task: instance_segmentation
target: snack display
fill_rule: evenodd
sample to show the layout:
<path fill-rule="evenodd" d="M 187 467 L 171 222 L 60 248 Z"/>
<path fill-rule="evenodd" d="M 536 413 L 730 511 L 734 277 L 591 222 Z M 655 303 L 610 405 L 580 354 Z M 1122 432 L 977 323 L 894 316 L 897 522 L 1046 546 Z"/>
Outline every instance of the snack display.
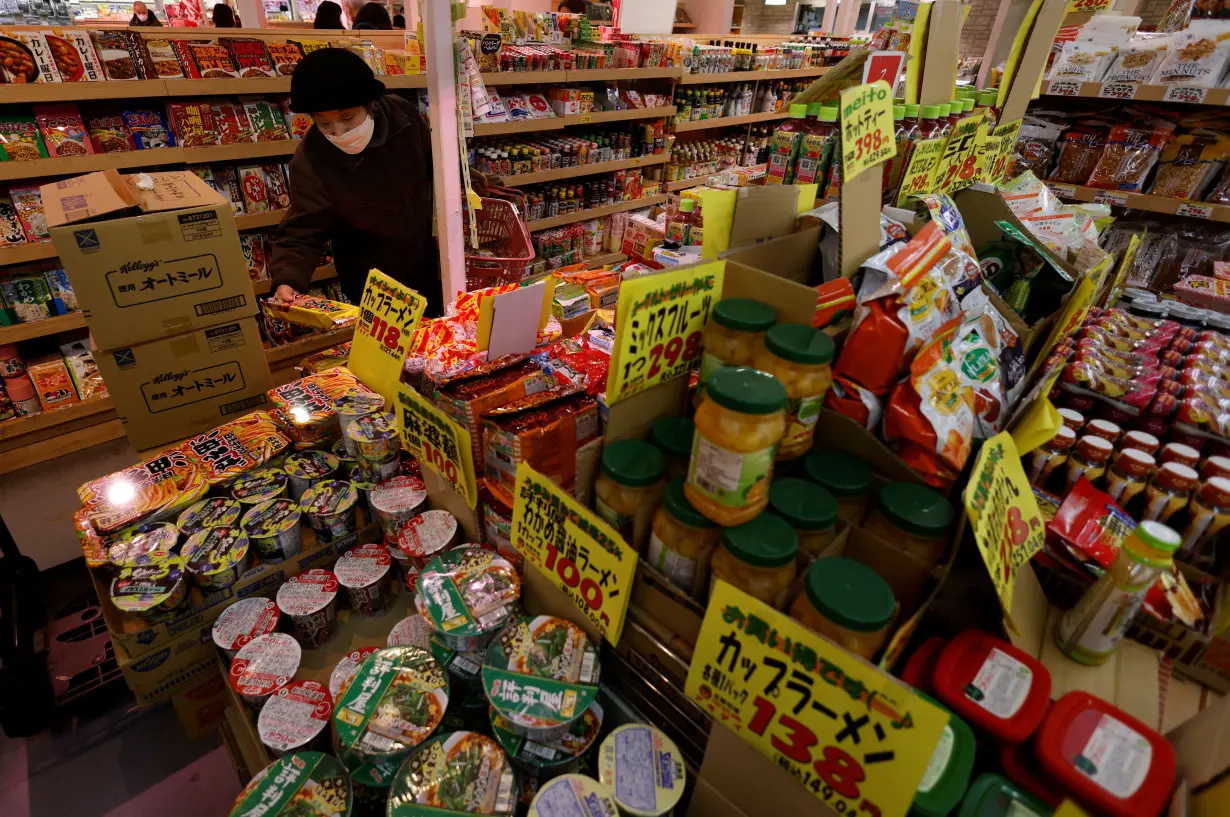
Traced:
<path fill-rule="evenodd" d="M 230 524 L 205 528 L 189 536 L 180 553 L 188 573 L 195 583 L 205 592 L 225 589 L 234 584 L 245 569 L 249 542 L 241 527 Z"/>
<path fill-rule="evenodd" d="M 346 591 L 351 609 L 365 618 L 377 618 L 387 613 L 392 606 L 393 596 L 391 576 L 392 557 L 387 547 L 374 544 L 355 547 L 343 554 L 338 560 L 334 568 L 337 582 Z"/>
<path fill-rule="evenodd" d="M 336 472 L 340 464 L 337 458 L 331 454 L 317 450 L 308 450 L 287 455 L 282 466 L 289 479 L 290 496 L 297 501 L 301 501 L 306 491 L 315 485 L 330 480 Z"/>
<path fill-rule="evenodd" d="M 470 731 L 456 731 L 428 739 L 403 762 L 389 791 L 388 800 L 388 817 L 413 817 L 424 812 L 441 810 L 448 813 L 475 813 L 510 817 L 515 812 L 517 787 L 515 774 L 503 749 L 490 737 Z"/>
<path fill-rule="evenodd" d="M 315 681 L 296 681 L 277 690 L 262 707 L 257 722 L 257 730 L 263 744 L 277 755 L 302 751 L 316 747 L 327 748 L 327 732 L 333 707 L 333 701 L 328 689 Z"/>
<path fill-rule="evenodd" d="M 176 524 L 181 534 L 189 537 L 207 528 L 233 525 L 238 521 L 243 509 L 239 502 L 222 498 L 209 498 L 191 506 L 179 515 Z"/>
<path fill-rule="evenodd" d="M 274 600 L 259 597 L 237 600 L 225 609 L 214 623 L 211 633 L 213 643 L 229 660 L 234 658 L 240 649 L 255 638 L 275 631 L 278 627 L 281 615 Z"/>

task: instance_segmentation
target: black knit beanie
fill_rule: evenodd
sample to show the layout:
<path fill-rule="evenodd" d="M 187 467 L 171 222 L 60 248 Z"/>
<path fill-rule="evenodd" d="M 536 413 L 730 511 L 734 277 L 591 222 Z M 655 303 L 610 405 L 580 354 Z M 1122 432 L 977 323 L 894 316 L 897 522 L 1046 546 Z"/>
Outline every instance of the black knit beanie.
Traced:
<path fill-rule="evenodd" d="M 385 91 L 384 83 L 376 79 L 373 72 L 360 56 L 346 48 L 322 48 L 309 53 L 296 65 L 291 82 L 291 109 L 297 113 L 312 113 L 338 110 L 365 105 L 380 97 Z"/>

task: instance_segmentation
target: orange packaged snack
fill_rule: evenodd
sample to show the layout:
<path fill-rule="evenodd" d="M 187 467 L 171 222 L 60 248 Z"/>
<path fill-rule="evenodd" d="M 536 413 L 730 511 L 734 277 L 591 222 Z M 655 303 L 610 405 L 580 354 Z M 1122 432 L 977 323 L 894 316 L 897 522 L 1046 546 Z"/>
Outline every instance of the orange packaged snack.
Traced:
<path fill-rule="evenodd" d="M 336 401 L 343 396 L 362 393 L 370 393 L 370 389 L 344 367 L 336 367 L 269 390 L 267 394 L 273 407 L 270 412 L 272 418 L 292 440 L 297 448 L 312 448 L 340 434 L 334 407 Z"/>
<path fill-rule="evenodd" d="M 155 458 L 89 482 L 78 488 L 78 495 L 86 509 L 88 522 L 98 534 L 111 534 L 141 522 L 173 521 L 182 510 L 205 496 L 210 487 L 199 466 L 180 450 L 172 449 Z"/>
<path fill-rule="evenodd" d="M 37 396 L 44 410 L 49 410 L 77 403 L 79 399 L 66 365 L 60 355 L 49 355 L 28 361 L 27 370 L 34 385 Z"/>
<path fill-rule="evenodd" d="M 211 486 L 220 484 L 253 470 L 287 450 L 291 443 L 268 412 L 258 410 L 185 441 L 178 447 L 200 470 L 202 475 Z"/>
<path fill-rule="evenodd" d="M 1159 159 L 1162 150 L 1171 138 L 1171 131 L 1163 128 L 1142 128 L 1116 124 L 1111 130 L 1101 155 L 1086 184 L 1095 188 L 1140 192 L 1146 179 Z"/>

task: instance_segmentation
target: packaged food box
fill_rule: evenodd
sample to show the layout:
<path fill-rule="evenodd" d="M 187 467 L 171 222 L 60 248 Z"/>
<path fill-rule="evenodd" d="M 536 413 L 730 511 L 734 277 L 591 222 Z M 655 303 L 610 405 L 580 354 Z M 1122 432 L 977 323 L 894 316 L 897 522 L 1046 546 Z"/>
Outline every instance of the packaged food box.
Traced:
<path fill-rule="evenodd" d="M 28 242 L 42 242 L 50 240 L 47 223 L 43 208 L 40 190 L 36 185 L 26 187 L 12 187 L 9 191 L 24 233 Z"/>
<path fill-rule="evenodd" d="M 61 345 L 60 350 L 74 387 L 81 400 L 104 397 L 108 395 L 107 387 L 89 349 L 87 341 L 75 341 Z"/>
<path fill-rule="evenodd" d="M 147 63 L 155 78 L 172 79 L 184 78 L 184 74 L 174 48 L 169 39 L 159 39 L 145 38 L 141 43 Z"/>
<path fill-rule="evenodd" d="M 75 105 L 68 103 L 48 105 L 35 105 L 34 115 L 50 157 L 67 157 L 87 155 L 94 152 L 83 121 Z"/>
<path fill-rule="evenodd" d="M 72 312 L 79 311 L 80 307 L 78 301 L 65 272 L 62 268 L 58 267 L 44 270 L 43 275 L 48 285 L 53 306 L 57 314 L 63 315 Z"/>
<path fill-rule="evenodd" d="M 173 136 L 160 112 L 150 109 L 125 110 L 122 114 L 125 123 L 131 133 L 138 149 L 151 149 L 171 147 L 176 144 Z"/>
<path fill-rule="evenodd" d="M 0 195 L 0 246 L 24 244 L 27 240 L 15 207 L 8 195 Z"/>
<path fill-rule="evenodd" d="M 291 138 L 286 126 L 285 118 L 273 104 L 261 98 L 244 97 L 240 99 L 255 134 L 256 141 L 266 142 L 271 141 L 282 141 Z"/>
<path fill-rule="evenodd" d="M 138 149 L 133 136 L 121 113 L 117 111 L 98 111 L 87 114 L 86 121 L 87 129 L 95 151 L 99 153 L 124 152 Z"/>
<path fill-rule="evenodd" d="M 259 165 L 241 165 L 236 168 L 240 190 L 242 191 L 244 208 L 245 212 L 252 214 L 266 212 L 271 209 L 269 204 L 266 178 Z"/>
<path fill-rule="evenodd" d="M 302 378 L 269 391 L 268 396 L 271 406 L 270 414 L 284 432 L 300 447 L 308 447 L 338 436 L 339 431 L 334 406 L 337 399 L 345 395 L 372 392 L 369 388 L 345 368 L 338 367 Z"/>
<path fill-rule="evenodd" d="M 6 106 L 6 110 L 0 113 L 0 161 L 28 161 L 48 157 L 47 149 L 38 128 L 36 119 L 29 110 L 20 106 Z"/>
<path fill-rule="evenodd" d="M 0 277 L 0 294 L 9 310 L 14 313 L 18 323 L 29 323 L 43 320 L 51 316 L 49 289 L 43 276 L 35 273 L 11 273 L 6 277 Z"/>
<path fill-rule="evenodd" d="M 259 233 L 246 233 L 239 236 L 250 279 L 255 282 L 268 280 L 267 256 L 264 237 Z"/>
<path fill-rule="evenodd" d="M 62 82 L 91 81 L 104 81 L 106 78 L 87 30 L 77 29 L 69 29 L 63 30 L 54 29 L 44 33 Z"/>
<path fill-rule="evenodd" d="M 96 53 L 108 80 L 135 80 L 139 78 L 137 63 L 138 58 L 130 52 L 128 39 L 123 31 L 113 30 L 91 30 L 89 33 Z"/>
<path fill-rule="evenodd" d="M 60 82 L 61 78 L 53 57 L 51 47 L 41 31 L 8 32 L 0 38 L 0 49 L 3 53 L 3 58 L 0 62 L 0 75 L 6 83 L 15 84 Z"/>
<path fill-rule="evenodd" d="M 45 411 L 79 402 L 79 398 L 68 369 L 60 355 L 47 355 L 27 361 L 28 372 L 34 384 L 39 400 Z"/>
<path fill-rule="evenodd" d="M 211 186 L 230 202 L 232 211 L 235 215 L 245 214 L 243 194 L 235 168 L 228 165 L 214 165 L 213 172 L 215 182 Z"/>
<path fill-rule="evenodd" d="M 292 139 L 301 139 L 309 131 L 313 124 L 313 120 L 309 114 L 292 112 L 288 97 L 282 97 L 278 103 L 286 126 Z"/>
<path fill-rule="evenodd" d="M 168 104 L 168 115 L 170 126 L 182 147 L 195 147 L 220 144 L 220 136 L 213 106 L 207 102 L 175 102 Z"/>
<path fill-rule="evenodd" d="M 290 205 L 290 196 L 288 180 L 281 165 L 275 164 L 261 165 L 261 170 L 264 176 L 266 187 L 266 196 L 270 210 L 287 209 Z"/>
<path fill-rule="evenodd" d="M 254 38 L 238 37 L 220 37 L 218 42 L 228 50 L 239 76 L 245 78 L 277 76 L 273 62 L 263 40 Z"/>
<path fill-rule="evenodd" d="M 232 102 L 223 101 L 213 103 L 212 107 L 215 121 L 217 126 L 221 144 L 233 144 L 248 143 L 253 141 L 253 134 L 252 127 L 242 106 Z"/>
<path fill-rule="evenodd" d="M 287 76 L 292 75 L 295 67 L 302 58 L 303 54 L 298 45 L 292 41 L 284 43 L 277 43 L 269 42 L 265 44 L 273 64 L 276 75 Z"/>
<path fill-rule="evenodd" d="M 188 41 L 187 45 L 189 53 L 196 68 L 196 74 L 201 78 L 239 78 L 239 73 L 235 66 L 229 50 L 224 46 L 215 41 Z"/>

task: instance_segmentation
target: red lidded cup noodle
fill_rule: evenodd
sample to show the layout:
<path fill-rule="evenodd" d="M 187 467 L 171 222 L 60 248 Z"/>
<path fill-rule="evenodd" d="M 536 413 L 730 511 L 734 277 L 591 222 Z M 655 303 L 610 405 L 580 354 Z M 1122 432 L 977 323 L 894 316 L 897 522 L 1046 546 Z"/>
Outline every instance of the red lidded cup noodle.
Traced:
<path fill-rule="evenodd" d="M 232 687 L 246 703 L 257 709 L 261 708 L 270 696 L 291 682 L 299 667 L 302 653 L 299 643 L 291 636 L 276 632 L 259 636 L 240 649 L 231 664 L 229 672 L 229 680 Z"/>
<path fill-rule="evenodd" d="M 429 510 L 403 524 L 397 533 L 396 542 L 403 552 L 417 562 L 420 567 L 425 567 L 435 555 L 446 550 L 458 542 L 458 522 L 452 514 L 443 510 Z"/>
<path fill-rule="evenodd" d="M 277 629 L 280 616 L 277 606 L 273 600 L 261 596 L 236 601 L 224 610 L 214 624 L 212 630 L 212 639 L 215 645 L 231 660 L 241 648 L 257 637 L 273 632 Z"/>
<path fill-rule="evenodd" d="M 280 611 L 289 618 L 295 639 L 305 648 L 315 648 L 327 644 L 336 635 L 338 627 L 336 598 L 338 589 L 338 582 L 334 573 L 325 569 L 315 568 L 300 573 L 291 578 L 278 589 L 276 600 Z"/>
<path fill-rule="evenodd" d="M 385 614 L 391 609 L 393 598 L 391 574 L 392 556 L 387 548 L 379 544 L 366 544 L 351 549 L 340 557 L 334 567 L 338 585 L 346 589 L 351 608 L 364 618 L 376 618 Z"/>
<path fill-rule="evenodd" d="M 352 651 L 339 661 L 330 675 L 329 684 L 329 692 L 335 702 L 340 696 L 343 688 L 354 676 L 366 658 L 380 648 L 376 646 L 369 646 Z"/>
<path fill-rule="evenodd" d="M 386 538 L 395 539 L 400 527 L 423 511 L 427 497 L 425 483 L 419 478 L 408 476 L 396 476 L 375 486 L 371 491 L 369 499 L 372 510 Z"/>
<path fill-rule="evenodd" d="M 280 689 L 267 700 L 258 717 L 257 730 L 263 744 L 278 755 L 324 745 L 333 707 L 333 699 L 328 689 L 318 681 L 295 681 Z"/>

